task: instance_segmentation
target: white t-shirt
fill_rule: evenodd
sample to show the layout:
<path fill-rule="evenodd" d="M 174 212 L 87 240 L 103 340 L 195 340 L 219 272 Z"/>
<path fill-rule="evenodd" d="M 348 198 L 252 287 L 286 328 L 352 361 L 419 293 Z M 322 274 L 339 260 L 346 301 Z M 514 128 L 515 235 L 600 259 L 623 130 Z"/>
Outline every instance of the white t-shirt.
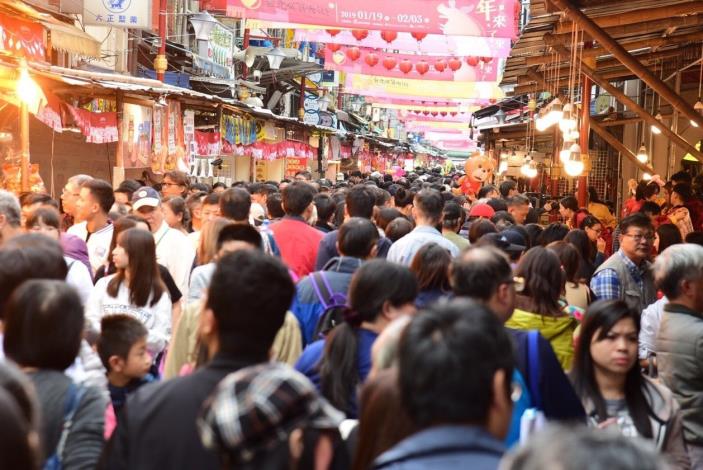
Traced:
<path fill-rule="evenodd" d="M 160 228 L 154 234 L 157 262 L 166 267 L 176 283 L 184 298 L 188 299 L 188 293 L 190 274 L 194 261 L 196 253 L 191 242 L 188 237 L 178 230 L 170 228 L 164 221 Z"/>
<path fill-rule="evenodd" d="M 170 340 L 171 334 L 172 304 L 168 292 L 164 291 L 157 303 L 150 307 L 150 301 L 144 306 L 138 307 L 130 303 L 129 290 L 124 281 L 120 286 L 116 297 L 110 296 L 107 291 L 108 284 L 115 274 L 101 278 L 95 285 L 85 308 L 86 318 L 92 330 L 99 332 L 101 319 L 105 316 L 116 314 L 125 314 L 130 315 L 140 320 L 148 330 L 147 347 L 152 354 L 157 354 L 164 350 Z"/>
<path fill-rule="evenodd" d="M 92 276 L 85 264 L 73 258 L 64 255 L 64 259 L 68 267 L 68 272 L 66 278 L 67 284 L 75 288 L 79 295 L 83 306 L 87 302 L 93 288 Z"/>
<path fill-rule="evenodd" d="M 66 232 L 80 238 L 87 243 L 89 259 L 92 269 L 92 275 L 96 272 L 98 268 L 104 264 L 110 254 L 109 253 L 110 245 L 112 240 L 114 226 L 110 223 L 89 236 L 87 228 L 87 222 L 83 221 L 70 227 Z"/>

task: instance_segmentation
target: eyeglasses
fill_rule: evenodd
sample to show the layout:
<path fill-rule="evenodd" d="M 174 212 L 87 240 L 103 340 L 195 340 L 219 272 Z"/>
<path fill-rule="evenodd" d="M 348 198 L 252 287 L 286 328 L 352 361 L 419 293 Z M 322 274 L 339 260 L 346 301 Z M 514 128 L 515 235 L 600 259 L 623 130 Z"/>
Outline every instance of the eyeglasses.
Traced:
<path fill-rule="evenodd" d="M 167 186 L 184 186 L 178 183 L 164 182 L 163 182 L 161 184 L 162 187 Z"/>
<path fill-rule="evenodd" d="M 597 234 L 598 234 L 602 233 L 603 229 L 601 228 L 595 229 L 597 228 L 587 227 L 588 229 L 593 231 Z"/>
<path fill-rule="evenodd" d="M 624 234 L 621 236 L 625 236 L 630 237 L 636 242 L 641 242 L 647 240 L 645 241 L 652 242 L 655 238 L 654 234 L 649 233 L 647 234 Z"/>

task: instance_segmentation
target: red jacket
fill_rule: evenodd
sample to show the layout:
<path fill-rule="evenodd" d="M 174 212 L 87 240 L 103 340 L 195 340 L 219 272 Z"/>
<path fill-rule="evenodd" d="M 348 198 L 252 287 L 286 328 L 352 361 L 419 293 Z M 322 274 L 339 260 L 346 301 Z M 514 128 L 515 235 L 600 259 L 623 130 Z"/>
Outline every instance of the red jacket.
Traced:
<path fill-rule="evenodd" d="M 692 198 L 683 205 L 688 209 L 693 227 L 694 231 L 703 231 L 703 202 L 696 198 Z"/>
<path fill-rule="evenodd" d="M 280 221 L 274 224 L 270 227 L 281 253 L 281 258 L 293 272 L 297 275 L 299 279 L 314 271 L 318 250 L 321 241 L 324 236 L 324 233 L 310 226 L 301 217 L 286 216 Z"/>

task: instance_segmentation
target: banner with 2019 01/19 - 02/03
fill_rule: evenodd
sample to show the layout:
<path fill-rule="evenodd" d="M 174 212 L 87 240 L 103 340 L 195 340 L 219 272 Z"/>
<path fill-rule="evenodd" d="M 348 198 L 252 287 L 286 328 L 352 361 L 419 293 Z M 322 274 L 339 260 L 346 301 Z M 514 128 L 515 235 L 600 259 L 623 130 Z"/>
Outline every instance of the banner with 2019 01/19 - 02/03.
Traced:
<path fill-rule="evenodd" d="M 516 0 L 361 0 L 227 0 L 227 16 L 283 22 L 318 25 L 334 28 L 353 28 L 450 35 L 514 38 L 516 34 L 515 14 L 520 2 Z"/>

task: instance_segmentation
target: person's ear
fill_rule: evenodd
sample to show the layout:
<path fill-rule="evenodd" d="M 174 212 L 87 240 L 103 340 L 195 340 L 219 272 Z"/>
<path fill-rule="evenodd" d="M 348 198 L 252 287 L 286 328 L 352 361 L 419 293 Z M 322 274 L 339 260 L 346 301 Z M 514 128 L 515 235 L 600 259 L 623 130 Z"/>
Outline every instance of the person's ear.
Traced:
<path fill-rule="evenodd" d="M 126 360 L 116 355 L 109 356 L 108 363 L 112 372 L 121 373 L 124 369 L 126 364 Z"/>
<path fill-rule="evenodd" d="M 336 251 L 341 254 L 340 249 L 339 251 L 340 245 L 339 240 L 337 240 L 335 244 Z"/>
<path fill-rule="evenodd" d="M 502 441 L 508 433 L 513 407 L 513 403 L 511 398 L 509 382 L 512 378 L 507 376 L 505 370 L 500 369 L 494 373 L 492 387 L 493 387 L 492 402 L 489 410 L 488 427 L 489 432 Z"/>
<path fill-rule="evenodd" d="M 200 314 L 199 331 L 199 336 L 204 339 L 212 338 L 216 334 L 217 330 L 217 321 L 211 308 L 203 308 Z"/>
<path fill-rule="evenodd" d="M 372 247 L 367 258 L 371 259 L 372 258 L 376 258 L 378 255 L 378 245 L 376 242 Z"/>

